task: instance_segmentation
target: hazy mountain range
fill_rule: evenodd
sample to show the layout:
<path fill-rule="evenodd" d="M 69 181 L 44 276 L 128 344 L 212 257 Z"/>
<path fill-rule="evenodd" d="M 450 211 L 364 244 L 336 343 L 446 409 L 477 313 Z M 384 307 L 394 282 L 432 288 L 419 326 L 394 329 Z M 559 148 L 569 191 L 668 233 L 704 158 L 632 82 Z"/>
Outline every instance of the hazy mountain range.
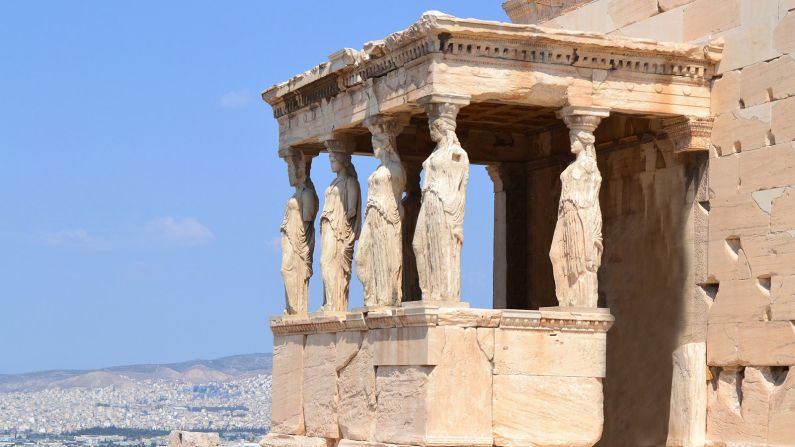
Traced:
<path fill-rule="evenodd" d="M 33 391 L 49 388 L 70 388 L 74 387 L 99 388 L 112 385 L 123 386 L 135 380 L 155 379 L 166 380 L 179 380 L 192 383 L 221 382 L 239 378 L 271 373 L 271 354 L 247 354 L 225 357 L 213 360 L 198 360 L 169 364 L 146 364 L 111 367 L 95 370 L 56 370 L 30 373 L 7 375 L 0 374 L 0 392 Z"/>

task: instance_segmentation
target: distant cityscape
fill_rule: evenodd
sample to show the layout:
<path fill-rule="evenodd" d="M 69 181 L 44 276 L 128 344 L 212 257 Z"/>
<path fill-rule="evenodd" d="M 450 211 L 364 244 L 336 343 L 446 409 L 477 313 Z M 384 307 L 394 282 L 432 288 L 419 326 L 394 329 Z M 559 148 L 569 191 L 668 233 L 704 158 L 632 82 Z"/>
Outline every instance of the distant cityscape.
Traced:
<path fill-rule="evenodd" d="M 219 432 L 225 445 L 255 444 L 269 429 L 271 406 L 271 371 L 258 370 L 253 373 L 239 368 L 233 371 L 223 367 L 208 375 L 206 366 L 202 365 L 205 376 L 230 378 L 223 380 L 204 381 L 139 377 L 132 378 L 117 374 L 113 384 L 81 382 L 81 386 L 45 385 L 38 383 L 36 389 L 29 389 L 0 392 L 0 447 L 23 446 L 72 447 L 154 447 L 167 445 L 167 434 L 172 430 L 207 431 Z M 194 365 L 190 372 L 197 370 Z"/>

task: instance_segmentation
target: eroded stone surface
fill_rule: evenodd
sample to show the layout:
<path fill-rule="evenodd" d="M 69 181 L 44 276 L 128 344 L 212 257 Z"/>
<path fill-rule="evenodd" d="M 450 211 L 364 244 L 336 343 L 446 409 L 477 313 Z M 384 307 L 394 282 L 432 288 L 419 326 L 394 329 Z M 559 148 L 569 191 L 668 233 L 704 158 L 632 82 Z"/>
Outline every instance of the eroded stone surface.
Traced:
<path fill-rule="evenodd" d="M 604 377 L 606 356 L 606 334 L 597 332 L 542 331 L 500 328 L 495 331 L 495 355 L 494 362 L 495 374 L 514 374 L 587 377 Z"/>
<path fill-rule="evenodd" d="M 303 399 L 304 349 L 305 335 L 275 335 L 272 362 L 272 392 L 271 431 L 277 433 L 301 435 L 305 433 L 304 422 Z"/>
<path fill-rule="evenodd" d="M 303 410 L 306 435 L 311 437 L 334 438 L 339 438 L 337 411 L 338 402 L 336 362 L 336 334 L 332 333 L 307 334 L 304 359 L 303 382 Z"/>
<path fill-rule="evenodd" d="M 373 363 L 373 347 L 369 338 L 365 337 L 358 351 L 348 364 L 340 369 L 338 383 L 339 402 L 338 409 L 338 418 L 341 436 L 346 439 L 367 441 L 374 439 L 376 420 L 376 386 L 375 367 Z"/>
<path fill-rule="evenodd" d="M 679 347 L 673 353 L 673 376 L 671 389 L 670 412 L 669 416 L 667 446 L 676 447 L 696 447 L 703 446 L 705 441 L 706 413 L 707 406 L 706 369 L 706 343 L 691 343 Z"/>
<path fill-rule="evenodd" d="M 429 375 L 433 368 L 426 366 L 381 366 L 376 369 L 377 417 L 375 438 L 377 442 L 401 444 L 411 444 L 418 445 L 424 442 L 425 424 L 425 416 L 427 412 L 427 401 L 423 398 L 427 393 Z"/>
<path fill-rule="evenodd" d="M 603 420 L 602 389 L 601 379 L 593 378 L 529 376 L 523 375 L 495 375 L 494 380 L 494 445 L 499 446 L 533 446 L 590 447 L 601 437 Z"/>
<path fill-rule="evenodd" d="M 435 445 L 492 445 L 491 421 L 492 413 L 492 366 L 479 346 L 476 328 L 446 327 L 445 332 L 446 341 L 440 364 L 434 368 L 430 374 L 427 391 L 427 411 L 426 442 Z"/>

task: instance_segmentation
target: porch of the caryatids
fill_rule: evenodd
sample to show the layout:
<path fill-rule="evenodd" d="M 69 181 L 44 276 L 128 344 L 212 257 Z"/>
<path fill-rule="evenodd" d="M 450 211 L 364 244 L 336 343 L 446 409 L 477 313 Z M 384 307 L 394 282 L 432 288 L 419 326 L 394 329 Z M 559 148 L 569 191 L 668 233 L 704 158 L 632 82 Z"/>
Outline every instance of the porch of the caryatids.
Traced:
<path fill-rule="evenodd" d="M 371 132 L 374 155 L 380 160 L 380 164 L 368 178 L 368 195 L 365 207 L 363 226 L 355 258 L 358 279 L 363 283 L 365 308 L 372 308 L 399 306 L 402 298 L 402 272 L 403 268 L 402 245 L 402 229 L 403 207 L 401 202 L 406 183 L 406 174 L 401 162 L 396 145 L 397 136 L 408 123 L 408 116 L 402 115 L 394 116 L 376 115 L 366 119 L 365 124 Z"/>
<path fill-rule="evenodd" d="M 318 198 L 310 176 L 312 158 L 316 154 L 308 154 L 294 148 L 286 148 L 279 151 L 280 156 L 287 162 L 289 183 L 296 189 L 285 205 L 284 217 L 280 228 L 282 256 L 281 265 L 281 272 L 284 284 L 286 304 L 284 314 L 289 315 L 306 315 L 308 307 L 308 285 L 312 274 L 313 254 L 315 242 L 314 220 L 318 211 Z"/>
<path fill-rule="evenodd" d="M 558 111 L 557 115 L 564 120 L 570 131 L 571 152 L 577 157 L 561 174 L 561 193 L 558 210 L 557 222 L 550 251 L 550 259 L 552 263 L 558 302 L 561 307 L 577 307 L 596 308 L 598 304 L 598 283 L 597 272 L 599 268 L 603 251 L 602 234 L 602 215 L 599 202 L 599 193 L 602 179 L 596 161 L 594 132 L 601 120 L 609 115 L 609 109 L 593 107 L 570 106 Z"/>
<path fill-rule="evenodd" d="M 320 311 L 327 312 L 346 312 L 348 308 L 349 292 L 355 241 L 359 238 L 361 226 L 361 193 L 357 173 L 351 159 L 353 148 L 353 140 L 344 136 L 334 136 L 323 141 L 329 154 L 330 168 L 337 175 L 325 191 L 323 208 L 320 218 L 321 248 L 320 265 L 324 290 L 324 301 Z"/>
<path fill-rule="evenodd" d="M 469 96 L 444 94 L 433 94 L 420 99 L 419 103 L 424 106 L 428 116 L 431 138 L 437 144 L 432 153 L 423 163 L 424 179 L 422 187 L 422 200 L 413 241 L 413 245 L 423 302 L 453 305 L 460 303 L 461 276 L 460 259 L 463 242 L 463 227 L 466 198 L 466 191 L 469 175 L 469 159 L 467 153 L 461 146 L 456 134 L 456 118 L 460 108 L 469 104 Z"/>

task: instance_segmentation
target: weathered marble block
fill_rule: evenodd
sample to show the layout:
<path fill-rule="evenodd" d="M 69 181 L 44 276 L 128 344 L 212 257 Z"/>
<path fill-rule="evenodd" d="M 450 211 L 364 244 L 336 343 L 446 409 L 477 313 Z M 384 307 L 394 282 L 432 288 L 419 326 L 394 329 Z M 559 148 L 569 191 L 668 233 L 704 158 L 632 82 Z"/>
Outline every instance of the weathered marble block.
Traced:
<path fill-rule="evenodd" d="M 304 343 L 306 336 L 301 334 L 295 335 L 275 335 L 272 362 L 272 415 L 271 431 L 276 433 L 300 435 L 305 433 L 304 423 L 303 400 Z"/>
<path fill-rule="evenodd" d="M 591 446 L 600 438 L 602 426 L 602 380 L 604 376 L 606 332 L 614 320 L 605 310 L 577 311 L 556 309 L 536 311 L 418 308 L 382 309 L 367 315 L 353 312 L 332 321 L 318 314 L 302 319 L 273 319 L 272 328 L 277 335 L 274 351 L 274 387 L 288 386 L 292 393 L 274 388 L 273 407 L 275 434 L 263 440 L 263 447 L 279 447 L 283 445 L 316 446 L 328 441 L 339 446 L 486 446 Z"/>

